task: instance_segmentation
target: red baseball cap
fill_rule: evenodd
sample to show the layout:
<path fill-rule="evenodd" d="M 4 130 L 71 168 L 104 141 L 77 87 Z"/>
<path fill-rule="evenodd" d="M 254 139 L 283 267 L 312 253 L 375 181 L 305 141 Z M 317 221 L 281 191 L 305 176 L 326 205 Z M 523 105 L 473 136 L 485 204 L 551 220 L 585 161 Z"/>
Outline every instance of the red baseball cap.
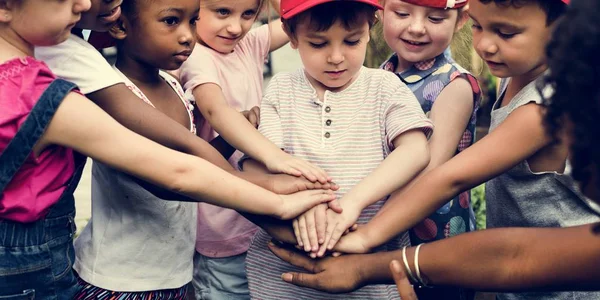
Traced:
<path fill-rule="evenodd" d="M 280 7 L 281 5 L 281 17 L 284 19 L 288 19 L 313 7 L 324 3 L 333 2 L 359 2 L 371 5 L 378 9 L 384 9 L 378 2 L 378 0 L 281 0 Z"/>
<path fill-rule="evenodd" d="M 450 9 L 459 8 L 465 6 L 468 2 L 468 0 L 401 0 L 404 2 L 420 6 L 423 6 L 435 8 Z"/>

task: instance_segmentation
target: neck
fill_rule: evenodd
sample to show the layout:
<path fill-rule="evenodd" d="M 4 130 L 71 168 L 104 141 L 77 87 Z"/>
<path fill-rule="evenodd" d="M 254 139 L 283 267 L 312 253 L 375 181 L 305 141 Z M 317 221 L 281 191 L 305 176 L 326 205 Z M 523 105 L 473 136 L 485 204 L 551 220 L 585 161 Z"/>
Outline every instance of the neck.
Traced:
<path fill-rule="evenodd" d="M 24 40 L 17 34 L 8 27 L 3 27 L 5 28 L 0 29 L 0 61 L 4 62 L 17 57 L 34 56 L 34 47 L 30 44 Z"/>
<path fill-rule="evenodd" d="M 123 47 L 119 47 L 117 53 L 117 59 L 116 64 L 117 68 L 131 80 L 136 85 L 151 86 L 162 83 L 162 81 L 159 75 L 159 69 L 144 62 L 138 60 L 132 57 Z"/>
<path fill-rule="evenodd" d="M 407 61 L 403 59 L 398 55 L 397 54 L 398 62 L 398 63 L 396 67 L 395 73 L 400 73 L 405 71 L 412 67 L 415 63 Z"/>

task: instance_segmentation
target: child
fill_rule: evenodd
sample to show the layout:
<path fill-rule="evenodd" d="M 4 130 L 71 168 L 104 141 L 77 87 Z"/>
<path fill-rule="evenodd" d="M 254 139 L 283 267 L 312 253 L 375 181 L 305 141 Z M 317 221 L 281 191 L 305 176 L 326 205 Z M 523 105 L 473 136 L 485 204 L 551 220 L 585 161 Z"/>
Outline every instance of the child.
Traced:
<path fill-rule="evenodd" d="M 222 134 L 227 140 L 249 154 L 254 154 L 257 159 L 265 161 L 281 155 L 289 156 L 262 136 L 239 115 L 237 111 L 258 109 L 262 97 L 263 83 L 263 66 L 268 53 L 279 48 L 289 41 L 281 26 L 281 21 L 278 20 L 251 30 L 264 4 L 265 0 L 245 0 L 241 1 L 227 0 L 200 0 L 200 16 L 197 28 L 199 41 L 190 57 L 180 68 L 180 77 L 187 92 L 193 95 L 202 114 L 198 130 L 199 136 L 209 141 Z M 194 284 L 197 299 L 226 299 L 232 297 L 236 299 L 249 299 L 245 269 L 245 254 L 258 227 L 234 211 L 206 204 L 198 204 L 198 225 L 194 263 Z M 236 167 L 242 154 L 237 150 L 229 160 L 232 166 Z M 271 1 L 276 10 L 279 11 L 279 0 Z"/>
<path fill-rule="evenodd" d="M 324 168 L 340 186 L 339 194 L 343 213 L 363 223 L 369 220 L 383 204 L 387 195 L 407 182 L 427 165 L 428 157 L 426 137 L 432 129 L 431 123 L 424 115 L 412 93 L 395 75 L 385 71 L 362 68 L 369 39 L 369 30 L 375 19 L 375 10 L 380 7 L 376 1 L 306 1 L 284 0 L 281 5 L 284 29 L 290 38 L 293 48 L 297 49 L 305 67 L 295 72 L 276 75 L 269 85 L 261 106 L 260 132 L 286 151 L 307 159 Z M 393 286 L 371 286 L 351 294 L 335 296 L 306 289 L 293 288 L 283 285 L 279 278 L 282 272 L 291 270 L 289 265 L 277 259 L 266 247 L 269 235 L 261 230 L 255 237 L 248 253 L 247 268 L 251 297 L 258 299 L 396 299 L 397 295 Z M 307 212 L 308 217 L 325 211 L 320 207 Z"/>
<path fill-rule="evenodd" d="M 383 69 L 393 72 L 410 88 L 417 97 L 424 111 L 434 123 L 436 130 L 429 141 L 431 160 L 423 174 L 448 160 L 454 155 L 464 150 L 472 144 L 474 139 L 476 110 L 480 93 L 476 79 L 443 53 L 448 47 L 453 36 L 465 23 L 467 15 L 464 9 L 467 1 L 388 0 L 383 2 L 384 8 L 381 18 L 384 38 L 395 53 L 382 65 Z M 443 206 L 434 214 L 410 231 L 411 241 L 414 245 L 466 232 L 470 221 L 469 197 L 470 192 L 467 190 Z M 332 249 L 341 234 L 346 228 L 342 227 L 330 237 L 329 249 Z M 346 252 L 354 252 L 360 249 L 346 249 L 341 244 L 339 250 Z M 320 248 L 319 256 L 323 255 L 327 244 Z M 300 237 L 296 237 L 305 244 Z"/>
<path fill-rule="evenodd" d="M 567 5 L 559 0 L 546 1 L 536 0 L 514 3 L 501 0 L 477 0 L 471 2 L 469 13 L 473 21 L 474 46 L 477 52 L 488 65 L 493 75 L 503 78 L 500 95 L 493 107 L 490 133 L 478 143 L 459 154 L 448 162 L 425 175 L 407 191 L 392 198 L 386 208 L 366 226 L 348 235 L 360 235 L 354 240 L 360 240 L 369 248 L 382 243 L 417 223 L 439 207 L 444 202 L 462 191 L 486 181 L 487 219 L 489 228 L 514 226 L 525 227 L 562 227 L 586 224 L 600 220 L 597 214 L 592 211 L 568 175 L 564 174 L 569 147 L 564 143 L 555 144 L 546 132 L 542 122 L 543 113 L 542 98 L 536 89 L 535 80 L 547 71 L 544 48 L 551 35 L 556 19 L 562 15 Z M 591 299 L 600 297 L 597 293 L 566 292 L 562 293 L 500 294 L 499 299 L 570 299 L 574 298 Z"/>
<path fill-rule="evenodd" d="M 162 147 L 124 128 L 91 102 L 72 90 L 75 85 L 56 79 L 45 64 L 33 58 L 34 45 L 50 45 L 63 42 L 83 12 L 90 8 L 90 2 L 75 0 L 52 2 L 41 0 L 1 0 L 0 5 L 0 101 L 0 170 L 2 174 L 0 182 L 0 297 L 8 299 L 72 299 L 79 288 L 71 265 L 75 258 L 72 244 L 75 231 L 73 192 L 78 182 L 83 165 L 75 151 L 161 186 L 171 189 L 195 199 L 249 211 L 289 218 L 315 205 L 332 199 L 333 195 L 319 191 L 310 191 L 290 196 L 279 196 L 237 178 L 203 160 Z M 236 198 L 239 194 L 245 195 L 244 199 Z"/>

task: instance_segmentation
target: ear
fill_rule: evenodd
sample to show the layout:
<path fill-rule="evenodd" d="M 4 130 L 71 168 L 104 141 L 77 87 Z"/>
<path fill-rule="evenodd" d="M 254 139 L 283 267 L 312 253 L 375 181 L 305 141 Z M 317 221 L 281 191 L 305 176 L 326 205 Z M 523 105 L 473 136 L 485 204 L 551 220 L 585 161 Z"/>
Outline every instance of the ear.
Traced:
<path fill-rule="evenodd" d="M 7 23 L 11 21 L 14 7 L 15 4 L 10 0 L 0 0 L 0 23 Z"/>
<path fill-rule="evenodd" d="M 469 19 L 468 11 L 469 7 L 469 4 L 467 4 L 467 5 L 462 8 L 464 9 L 459 10 L 459 13 L 457 17 L 458 18 L 457 21 L 455 29 L 455 33 L 461 30 L 465 24 L 466 24 Z"/>
<path fill-rule="evenodd" d="M 129 28 L 129 22 L 122 16 L 109 28 L 109 32 L 112 37 L 118 40 L 124 40 L 127 36 L 127 28 Z"/>

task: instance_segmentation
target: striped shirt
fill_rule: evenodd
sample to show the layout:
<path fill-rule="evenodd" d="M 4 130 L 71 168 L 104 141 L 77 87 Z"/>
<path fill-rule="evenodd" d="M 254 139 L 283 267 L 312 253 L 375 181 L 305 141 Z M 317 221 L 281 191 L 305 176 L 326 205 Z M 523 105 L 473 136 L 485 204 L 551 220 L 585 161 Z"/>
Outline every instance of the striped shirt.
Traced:
<path fill-rule="evenodd" d="M 280 73 L 273 78 L 266 91 L 261 107 L 260 132 L 286 152 L 302 158 L 324 169 L 340 187 L 336 196 L 341 197 L 376 168 L 393 149 L 393 140 L 404 132 L 414 129 L 421 129 L 429 136 L 433 125 L 426 117 L 413 93 L 392 73 L 382 70 L 362 68 L 356 80 L 343 91 L 335 92 L 326 91 L 322 101 L 318 99 L 315 89 L 311 86 L 302 69 L 292 73 Z M 271 253 L 265 245 L 271 237 L 261 229 L 254 239 L 247 256 L 247 273 L 251 295 L 255 299 L 399 299 L 394 285 L 371 285 L 349 294 L 335 295 L 298 287 L 285 283 L 280 278 L 282 273 L 298 269 L 280 260 Z M 357 222 L 366 224 L 383 205 L 386 199 L 382 199 L 363 210 Z M 404 234 L 377 250 L 394 250 L 409 242 Z"/>

